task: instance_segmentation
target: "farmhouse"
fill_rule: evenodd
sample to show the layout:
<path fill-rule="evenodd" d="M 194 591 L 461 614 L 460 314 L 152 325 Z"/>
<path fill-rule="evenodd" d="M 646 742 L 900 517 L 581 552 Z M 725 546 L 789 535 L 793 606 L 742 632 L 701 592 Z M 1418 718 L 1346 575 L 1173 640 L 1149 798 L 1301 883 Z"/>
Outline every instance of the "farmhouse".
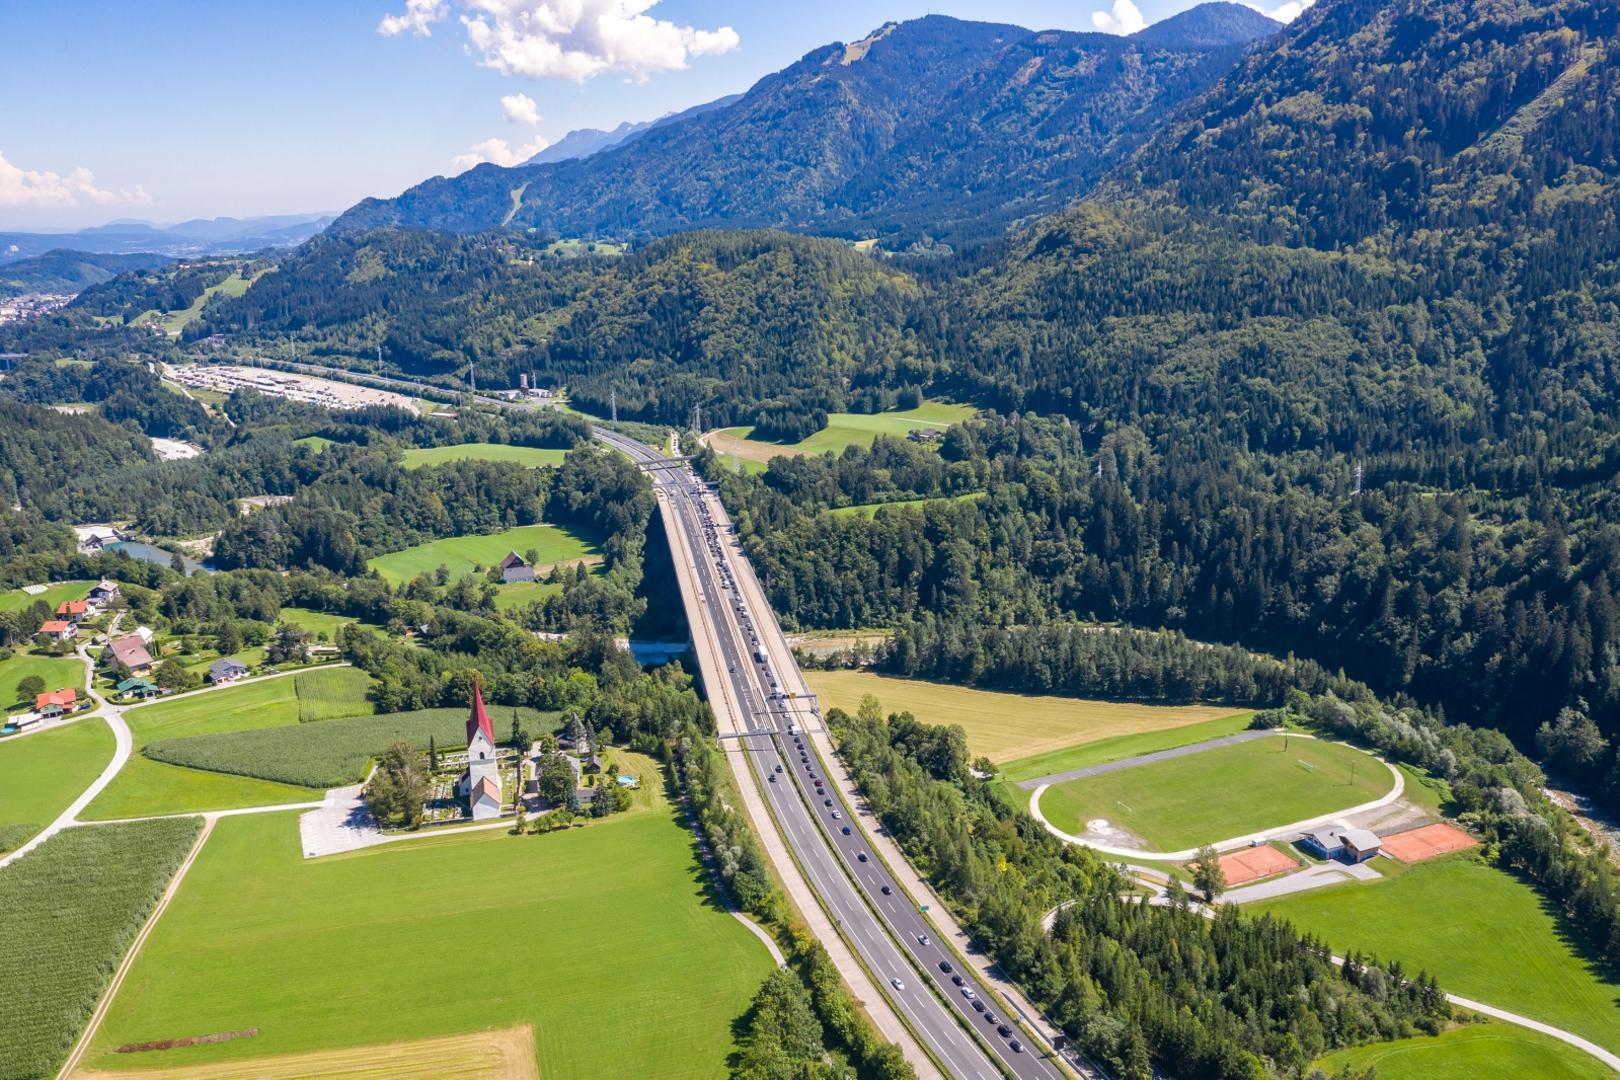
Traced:
<path fill-rule="evenodd" d="M 36 696 L 34 710 L 42 719 L 58 717 L 72 711 L 77 705 L 77 691 L 73 688 L 65 688 L 42 693 Z"/>
<path fill-rule="evenodd" d="M 110 662 L 125 667 L 133 677 L 145 678 L 150 675 L 154 666 L 154 661 L 147 648 L 146 640 L 137 633 L 124 636 L 111 641 L 104 655 L 111 658 Z"/>
<path fill-rule="evenodd" d="M 499 565 L 503 583 L 530 582 L 536 578 L 533 567 L 514 551 L 509 551 L 508 555 L 502 559 Z"/>
<path fill-rule="evenodd" d="M 70 640 L 77 636 L 77 627 L 73 622 L 64 620 L 48 620 L 42 624 L 39 630 L 40 635 L 56 641 L 63 641 Z"/>
<path fill-rule="evenodd" d="M 223 658 L 213 662 L 210 666 L 207 675 L 207 679 L 211 684 L 220 685 L 232 682 L 247 675 L 249 671 L 248 667 L 240 661 L 232 658 Z"/>
<path fill-rule="evenodd" d="M 493 728 L 484 706 L 479 685 L 475 679 L 471 710 L 466 723 L 468 766 L 456 783 L 457 795 L 468 799 L 470 814 L 475 821 L 498 817 L 501 810 L 501 789 Z"/>

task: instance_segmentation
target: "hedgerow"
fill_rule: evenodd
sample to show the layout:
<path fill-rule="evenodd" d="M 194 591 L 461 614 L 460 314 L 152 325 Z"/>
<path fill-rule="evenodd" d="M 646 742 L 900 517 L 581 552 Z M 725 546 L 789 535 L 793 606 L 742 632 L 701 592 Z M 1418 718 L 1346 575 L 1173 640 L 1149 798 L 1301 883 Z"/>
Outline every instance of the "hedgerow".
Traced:
<path fill-rule="evenodd" d="M 5 1023 L 0 1023 L 0 1080 L 32 1080 L 53 1075 L 78 1036 L 118 964 L 195 839 L 202 821 L 194 816 L 63 830 L 0 873 L 0 907 L 10 929 L 0 935 L 0 982 L 8 1001 Z"/>
<path fill-rule="evenodd" d="M 171 764 L 312 787 L 336 787 L 363 780 L 372 759 L 397 740 L 426 748 L 431 737 L 440 750 L 456 751 L 465 748 L 465 708 L 440 708 L 324 721 L 238 732 L 218 733 L 148 743 L 142 752 L 152 759 Z M 522 727 L 532 736 L 559 728 L 559 713 L 520 708 L 515 710 Z M 504 739 L 509 731 L 513 709 L 499 706 L 490 713 L 498 739 Z"/>

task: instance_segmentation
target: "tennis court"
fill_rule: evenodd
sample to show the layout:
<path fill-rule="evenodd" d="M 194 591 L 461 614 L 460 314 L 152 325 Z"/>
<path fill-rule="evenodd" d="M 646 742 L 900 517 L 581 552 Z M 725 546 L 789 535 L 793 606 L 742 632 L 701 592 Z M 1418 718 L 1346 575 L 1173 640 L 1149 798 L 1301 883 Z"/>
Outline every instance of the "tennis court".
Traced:
<path fill-rule="evenodd" d="M 1447 823 L 1436 823 L 1383 837 L 1382 849 L 1384 853 L 1405 863 L 1413 863 L 1474 846 L 1479 842 L 1465 832 Z"/>
<path fill-rule="evenodd" d="M 1266 845 L 1230 852 L 1220 857 L 1218 861 L 1228 886 L 1232 887 L 1293 869 L 1297 864 L 1294 859 L 1276 848 Z"/>

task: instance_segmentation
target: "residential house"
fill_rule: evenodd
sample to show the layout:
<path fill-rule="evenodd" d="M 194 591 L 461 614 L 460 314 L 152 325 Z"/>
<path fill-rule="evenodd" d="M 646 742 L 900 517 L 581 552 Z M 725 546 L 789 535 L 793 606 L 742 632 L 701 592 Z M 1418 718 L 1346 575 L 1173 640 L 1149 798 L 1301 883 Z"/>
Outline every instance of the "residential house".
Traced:
<path fill-rule="evenodd" d="M 155 631 L 151 628 L 144 625 L 139 625 L 133 633 L 139 637 L 144 644 L 150 646 L 155 636 Z"/>
<path fill-rule="evenodd" d="M 468 765 L 456 783 L 457 796 L 468 798 L 470 814 L 475 821 L 498 817 L 501 811 L 501 788 L 494 732 L 483 701 L 479 684 L 475 679 L 471 709 L 466 725 Z"/>
<path fill-rule="evenodd" d="M 43 636 L 55 641 L 68 641 L 77 636 L 77 626 L 72 621 L 58 620 L 46 620 L 38 630 L 39 635 Z"/>
<path fill-rule="evenodd" d="M 56 613 L 59 619 L 71 621 L 76 623 L 90 616 L 93 612 L 88 600 L 78 600 L 74 601 L 64 601 L 58 605 Z"/>
<path fill-rule="evenodd" d="M 145 678 L 151 675 L 155 665 L 154 661 L 148 649 L 146 640 L 137 632 L 114 639 L 110 642 L 104 654 L 104 658 L 110 658 L 107 662 L 127 668 L 130 675 L 139 678 Z"/>
<path fill-rule="evenodd" d="M 535 579 L 534 568 L 525 560 L 514 551 L 509 551 L 508 555 L 500 561 L 499 567 L 503 583 L 530 582 Z"/>
<path fill-rule="evenodd" d="M 149 700 L 162 694 L 162 689 L 148 679 L 131 677 L 117 683 L 115 689 L 116 693 L 122 696 Z"/>
<path fill-rule="evenodd" d="M 103 580 L 91 588 L 87 598 L 91 604 L 98 608 L 104 608 L 116 602 L 120 597 L 121 593 L 118 583 L 108 580 Z"/>
<path fill-rule="evenodd" d="M 76 709 L 78 701 L 76 688 L 64 688 L 42 693 L 36 696 L 33 710 L 43 719 L 59 717 Z"/>
<path fill-rule="evenodd" d="M 233 682 L 249 674 L 249 668 L 242 662 L 233 658 L 222 658 L 213 662 L 210 666 L 206 677 L 208 682 L 217 685 Z"/>

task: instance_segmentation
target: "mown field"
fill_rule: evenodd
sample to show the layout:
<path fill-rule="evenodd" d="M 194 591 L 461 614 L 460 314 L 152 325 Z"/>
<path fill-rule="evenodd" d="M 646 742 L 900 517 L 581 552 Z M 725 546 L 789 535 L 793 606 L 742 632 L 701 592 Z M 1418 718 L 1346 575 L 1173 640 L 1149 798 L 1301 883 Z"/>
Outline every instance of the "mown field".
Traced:
<path fill-rule="evenodd" d="M 1550 910 L 1532 886 L 1481 861 L 1477 854 L 1460 854 L 1404 868 L 1379 867 L 1396 872 L 1380 881 L 1342 885 L 1245 907 L 1278 915 L 1323 938 L 1339 955 L 1353 948 L 1433 973 L 1446 990 L 1573 1031 L 1620 1054 L 1620 982 L 1608 976 L 1580 953 L 1572 925 Z"/>
<path fill-rule="evenodd" d="M 1349 746 L 1314 739 L 1269 737 L 1057 784 L 1045 791 L 1039 803 L 1047 820 L 1064 831 L 1084 833 L 1087 820 L 1104 819 L 1137 835 L 1149 847 L 1164 852 L 1194 847 L 1339 810 L 1378 798 L 1392 789 L 1394 780 L 1384 764 Z"/>
<path fill-rule="evenodd" d="M 973 415 L 975 409 L 971 406 L 929 401 L 915 409 L 874 414 L 830 413 L 827 427 L 797 443 L 778 443 L 753 439 L 753 426 L 732 427 L 712 433 L 707 440 L 717 452 L 728 456 L 734 453 L 743 461 L 763 463 L 776 456 L 839 452 L 851 445 L 870 446 L 879 434 L 903 437 L 910 430 L 920 427 L 944 429 Z"/>
<path fill-rule="evenodd" d="M 1174 727 L 1109 736 L 1012 760 L 1001 766 L 1001 777 L 1009 784 L 1057 773 L 1136 756 L 1225 736 L 1248 729 L 1252 713 L 1236 713 Z"/>
<path fill-rule="evenodd" d="M 1227 706 L 1163 706 L 998 692 L 857 671 L 808 671 L 805 676 L 825 707 L 836 706 L 853 713 L 866 693 L 877 697 L 885 713 L 908 711 L 924 722 L 961 725 L 966 733 L 970 752 L 1002 763 L 1076 744 L 1087 744 L 1120 735 L 1180 728 L 1233 713 Z M 1247 725 L 1246 717 L 1234 730 Z"/>
<path fill-rule="evenodd" d="M 1375 1069 L 1377 1080 L 1454 1080 L 1465 1077 L 1501 1077 L 1516 1080 L 1563 1080 L 1575 1077 L 1611 1077 L 1618 1075 L 1594 1058 L 1551 1037 L 1520 1027 L 1496 1022 L 1456 1028 L 1437 1037 L 1410 1038 L 1339 1051 L 1320 1059 L 1315 1065 L 1333 1076 L 1348 1068 Z"/>
<path fill-rule="evenodd" d="M 402 740 L 425 749 L 431 736 L 442 749 L 465 748 L 466 709 L 458 707 L 415 711 L 173 738 L 149 743 L 142 751 L 148 758 L 171 765 L 323 789 L 356 782 L 363 778 L 371 760 L 395 741 Z M 559 728 L 559 714 L 519 708 L 518 714 L 525 729 L 535 736 Z M 498 739 L 506 736 L 513 710 L 505 706 L 490 710 Z"/>
<path fill-rule="evenodd" d="M 0 707 L 10 711 L 21 711 L 32 707 L 33 699 L 24 699 L 18 689 L 20 682 L 32 674 L 43 678 L 47 691 L 71 686 L 83 693 L 85 682 L 85 668 L 83 662 L 75 657 L 56 658 L 36 656 L 18 653 L 0 663 Z"/>
<path fill-rule="evenodd" d="M 66 1056 L 120 960 L 197 835 L 201 819 L 187 818 L 63 830 L 0 873 L 0 908 L 9 929 L 0 935 L 0 988 L 6 996 L 5 1022 L 0 1024 L 0 1069 L 6 1077 L 51 1077 Z"/>
<path fill-rule="evenodd" d="M 296 607 L 283 607 L 280 612 L 280 620 L 301 627 L 322 640 L 329 642 L 335 641 L 338 631 L 342 626 L 358 623 L 357 618 Z"/>
<path fill-rule="evenodd" d="M 452 579 L 496 564 L 512 550 L 524 556 L 531 549 L 536 550 L 538 566 L 599 556 L 597 545 L 586 537 L 549 525 L 531 525 L 489 534 L 441 539 L 371 559 L 367 564 L 393 585 L 403 583 L 422 573 L 433 574 L 440 565 L 446 566 Z"/>
<path fill-rule="evenodd" d="M 512 837 L 504 830 L 438 835 L 321 860 L 303 860 L 293 814 L 256 815 L 222 820 L 134 966 L 93 1045 L 86 1066 L 105 1070 L 154 1068 L 150 1055 L 111 1053 L 119 1045 L 197 1033 L 259 1028 L 257 1038 L 165 1051 L 162 1064 L 172 1067 L 531 1025 L 543 1076 L 550 1080 L 618 1075 L 707 1078 L 726 1074 L 735 1023 L 772 965 L 766 951 L 738 922 L 708 900 L 689 836 L 666 807 L 543 835 Z"/>
<path fill-rule="evenodd" d="M 101 719 L 85 719 L 51 730 L 0 743 L 0 851 L 15 849 L 53 821 L 112 760 L 115 744 L 111 729 Z"/>
<path fill-rule="evenodd" d="M 92 583 L 88 581 L 72 581 L 48 586 L 45 591 L 34 596 L 18 588 L 0 592 L 0 611 L 20 611 L 30 607 L 37 602 L 44 602 L 52 612 L 62 601 L 83 599 L 88 593 Z"/>
<path fill-rule="evenodd" d="M 561 583 L 532 582 L 516 582 L 499 585 L 494 604 L 498 611 L 509 612 L 538 601 L 550 595 L 559 595 L 563 587 Z"/>
<path fill-rule="evenodd" d="M 403 464 L 409 469 L 465 460 L 476 460 L 515 463 L 531 467 L 560 466 L 567 451 L 562 449 L 540 448 L 491 443 L 470 443 L 451 446 L 406 449 Z"/>

